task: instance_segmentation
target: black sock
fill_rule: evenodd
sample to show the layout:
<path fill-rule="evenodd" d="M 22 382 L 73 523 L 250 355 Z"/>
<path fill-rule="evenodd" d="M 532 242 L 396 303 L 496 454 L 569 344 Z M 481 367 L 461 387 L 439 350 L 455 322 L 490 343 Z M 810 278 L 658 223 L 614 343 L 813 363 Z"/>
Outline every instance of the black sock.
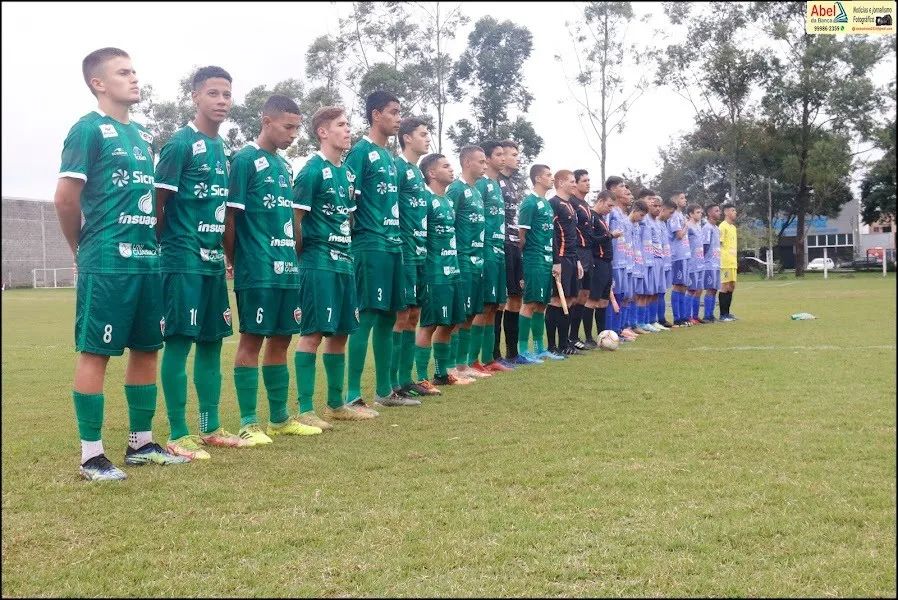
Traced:
<path fill-rule="evenodd" d="M 493 359 L 498 360 L 502 358 L 501 354 L 500 341 L 502 329 L 503 317 L 504 310 L 497 310 L 494 319 L 494 329 L 495 333 L 493 351 Z"/>
<path fill-rule="evenodd" d="M 548 349 L 553 351 L 558 348 L 556 337 L 556 333 L 558 329 L 558 318 L 557 313 L 561 309 L 553 305 L 547 305 L 545 313 L 545 324 L 546 328 Z"/>
<path fill-rule="evenodd" d="M 578 339 L 579 337 L 580 323 L 583 316 L 583 305 L 577 304 L 570 307 L 568 318 L 570 322 L 569 327 L 569 339 Z"/>
<path fill-rule="evenodd" d="M 518 350 L 519 313 L 506 310 L 504 311 L 504 331 L 506 347 L 506 357 L 510 360 L 518 356 Z"/>
<path fill-rule="evenodd" d="M 719 296 L 720 312 L 720 316 L 728 315 L 731 301 L 731 293 L 725 292 L 721 292 L 717 295 Z"/>
<path fill-rule="evenodd" d="M 595 310 L 595 320 L 597 332 L 605 331 L 605 324 L 607 307 L 597 307 Z"/>
<path fill-rule="evenodd" d="M 585 340 L 593 340 L 593 328 L 594 308 L 587 307 L 583 307 L 582 318 L 581 318 L 584 330 Z"/>
<path fill-rule="evenodd" d="M 731 291 L 727 293 L 726 309 L 726 314 L 731 314 L 730 309 L 731 311 L 731 306 L 732 304 L 734 291 Z"/>
<path fill-rule="evenodd" d="M 572 316 L 571 314 L 565 315 L 559 307 L 558 312 L 558 324 L 557 322 L 559 341 L 559 350 L 564 350 L 573 346 L 569 342 L 571 335 L 571 324 Z"/>

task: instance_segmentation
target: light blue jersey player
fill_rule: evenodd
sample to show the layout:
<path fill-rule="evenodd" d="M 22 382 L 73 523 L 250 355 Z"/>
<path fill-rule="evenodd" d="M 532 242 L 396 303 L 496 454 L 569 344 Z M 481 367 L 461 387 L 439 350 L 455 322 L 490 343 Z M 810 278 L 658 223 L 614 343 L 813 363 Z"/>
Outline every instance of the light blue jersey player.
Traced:
<path fill-rule="evenodd" d="M 690 246 L 687 228 L 687 217 L 680 209 L 681 205 L 685 206 L 686 198 L 684 192 L 675 192 L 664 204 L 664 208 L 671 211 L 666 223 L 671 254 L 671 302 L 675 326 L 680 326 L 691 317 L 691 305 L 687 295 L 688 277 L 688 261 L 690 257 Z"/>
<path fill-rule="evenodd" d="M 687 209 L 686 235 L 690 249 L 690 255 L 687 261 L 688 312 L 684 319 L 690 326 L 699 324 L 699 311 L 701 295 L 703 288 L 703 282 L 705 263 L 701 220 L 703 209 L 697 205 L 690 205 Z"/>
<path fill-rule="evenodd" d="M 704 280 L 704 321 L 714 322 L 714 309 L 717 291 L 720 287 L 720 263 L 721 259 L 720 248 L 720 232 L 718 226 L 720 211 L 719 205 L 709 205 L 705 210 L 707 218 L 702 230 L 705 261 Z"/>

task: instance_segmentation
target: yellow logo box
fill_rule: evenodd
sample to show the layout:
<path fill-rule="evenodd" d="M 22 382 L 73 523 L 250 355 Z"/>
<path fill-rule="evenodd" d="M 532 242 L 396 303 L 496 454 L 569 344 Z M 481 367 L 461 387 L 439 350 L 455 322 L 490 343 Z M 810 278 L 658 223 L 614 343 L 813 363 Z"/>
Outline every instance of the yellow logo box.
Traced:
<path fill-rule="evenodd" d="M 896 34 L 896 1 L 840 1 L 808 1 L 806 13 L 806 32 L 810 34 Z"/>

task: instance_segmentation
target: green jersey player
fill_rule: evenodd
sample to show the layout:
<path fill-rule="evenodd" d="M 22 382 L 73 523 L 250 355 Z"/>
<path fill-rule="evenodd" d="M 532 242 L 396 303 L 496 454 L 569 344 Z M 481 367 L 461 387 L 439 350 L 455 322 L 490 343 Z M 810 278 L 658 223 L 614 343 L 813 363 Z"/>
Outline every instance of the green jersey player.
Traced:
<path fill-rule="evenodd" d="M 296 239 L 300 252 L 300 283 L 301 335 L 296 346 L 295 361 L 300 413 L 299 420 L 304 424 L 326 430 L 332 429 L 333 425 L 315 415 L 313 403 L 315 384 L 317 351 L 324 337 L 323 361 L 327 380 L 327 405 L 324 416 L 337 420 L 360 420 L 373 418 L 372 414 L 350 409 L 344 405 L 343 387 L 347 336 L 358 329 L 358 307 L 354 275 L 351 236 L 351 219 L 356 208 L 354 192 L 354 176 L 342 162 L 342 154 L 349 149 L 351 141 L 349 123 L 344 109 L 337 107 L 323 107 L 312 118 L 312 129 L 320 141 L 320 150 L 307 161 L 295 180 L 294 187 L 295 221 L 301 224 L 301 236 Z"/>
<path fill-rule="evenodd" d="M 485 220 L 485 238 L 483 283 L 484 311 L 474 319 L 472 326 L 472 340 L 468 361 L 473 370 L 492 373 L 512 370 L 512 368 L 494 359 L 494 352 L 498 346 L 495 323 L 495 313 L 505 303 L 507 296 L 505 253 L 505 204 L 498 176 L 504 165 L 504 148 L 499 141 L 489 141 L 483 144 L 486 159 L 486 174 L 477 181 L 475 186 L 483 197 Z"/>
<path fill-rule="evenodd" d="M 366 117 L 370 125 L 368 134 L 356 143 L 346 157 L 346 166 L 354 173 L 357 210 L 354 216 L 353 245 L 356 254 L 354 266 L 360 313 L 360 327 L 349 339 L 347 389 L 351 407 L 375 413 L 361 397 L 361 381 L 369 340 L 372 336 L 376 377 L 375 403 L 392 406 L 420 404 L 391 391 L 390 371 L 393 340 L 392 331 L 396 321 L 396 313 L 406 307 L 402 285 L 403 274 L 397 172 L 393 158 L 385 147 L 388 139 L 398 133 L 400 122 L 400 107 L 398 99 L 392 94 L 384 91 L 375 91 L 366 98 Z"/>
<path fill-rule="evenodd" d="M 276 151 L 288 148 L 297 136 L 301 120 L 298 105 L 287 96 L 273 95 L 265 103 L 262 110 L 262 129 L 256 141 L 248 144 L 234 155 L 231 163 L 225 228 L 224 247 L 228 260 L 234 266 L 234 280 L 241 334 L 235 358 L 234 380 L 241 417 L 240 437 L 254 445 L 271 443 L 271 435 L 319 435 L 322 429 L 302 424 L 287 412 L 288 379 L 287 352 L 292 335 L 300 332 L 299 273 L 296 239 L 298 227 L 293 218 L 294 204 L 290 188 L 292 177 L 291 166 Z M 259 354 L 267 338 L 262 370 L 270 411 L 268 429 L 263 433 L 256 417 Z"/>
<path fill-rule="evenodd" d="M 545 196 L 553 184 L 552 172 L 547 165 L 536 164 L 530 168 L 530 177 L 534 191 L 523 200 L 519 208 L 518 224 L 523 260 L 523 274 L 524 284 L 522 308 L 520 312 L 519 347 L 519 356 L 515 361 L 519 364 L 531 364 L 543 361 L 535 355 L 544 354 L 545 309 L 551 295 L 552 286 L 554 217 L 553 208 Z M 528 353 L 530 335 L 534 339 L 535 353 Z"/>
<path fill-rule="evenodd" d="M 460 149 L 459 161 L 462 169 L 461 178 L 454 181 L 448 188 L 446 194 L 454 204 L 456 215 L 456 231 L 461 282 L 466 308 L 466 321 L 459 326 L 455 356 L 456 367 L 453 373 L 460 380 L 490 377 L 491 373 L 485 370 L 474 370 L 467 365 L 471 339 L 471 327 L 475 316 L 483 313 L 483 271 L 485 248 L 485 220 L 483 199 L 475 184 L 485 173 L 486 161 L 483 149 L 478 146 L 466 146 Z M 454 349 L 456 343 L 453 339 Z"/>
<path fill-rule="evenodd" d="M 427 206 L 423 176 L 417 165 L 420 158 L 427 152 L 430 142 L 430 135 L 426 121 L 417 117 L 408 117 L 401 120 L 398 138 L 402 152 L 395 157 L 398 180 L 400 227 L 402 241 L 404 294 L 407 308 L 399 312 L 393 331 L 393 348 L 391 364 L 391 384 L 395 392 L 406 397 L 415 397 L 434 395 L 433 390 L 414 383 L 412 375 L 415 347 L 415 333 L 420 315 L 427 237 Z"/>
<path fill-rule="evenodd" d="M 421 168 L 427 185 L 424 196 L 427 202 L 427 249 L 423 279 L 421 326 L 417 333 L 415 359 L 418 376 L 418 385 L 427 390 L 430 395 L 440 392 L 434 385 L 460 384 L 454 375 L 449 374 L 451 334 L 455 326 L 466 319 L 464 302 L 460 280 L 456 234 L 454 205 L 446 195 L 446 188 L 454 179 L 453 170 L 447 158 L 441 154 L 430 154 L 421 160 Z M 432 343 L 436 366 L 433 384 L 428 380 L 428 366 Z M 474 380 L 466 379 L 469 384 Z"/>
<path fill-rule="evenodd" d="M 74 373 L 73 398 L 81 445 L 81 477 L 91 481 L 124 480 L 127 476 L 105 457 L 101 435 L 104 407 L 103 385 L 109 357 L 122 355 L 126 346 L 130 349 L 125 381 L 130 427 L 126 465 L 186 463 L 188 459 L 170 454 L 153 441 L 151 430 L 157 395 L 156 379 L 157 355 L 165 326 L 153 190 L 154 177 L 152 136 L 145 128 L 129 120 L 129 108 L 140 101 L 139 83 L 129 55 L 119 48 L 102 48 L 87 55 L 82 62 L 83 77 L 98 103 L 98 109 L 84 116 L 71 128 L 64 143 L 58 184 L 54 200 L 61 228 L 76 258 L 79 275 L 76 304 L 75 347 L 79 354 Z"/>
<path fill-rule="evenodd" d="M 192 78 L 192 97 L 197 109 L 195 119 L 176 132 L 161 150 L 155 181 L 161 247 L 166 329 L 161 375 L 171 433 L 167 448 L 169 452 L 194 460 L 211 458 L 199 444 L 223 447 L 242 447 L 248 445 L 246 441 L 222 428 L 219 421 L 222 338 L 232 335 L 231 319 L 222 242 L 228 190 L 228 160 L 231 153 L 217 133 L 232 105 L 231 76 L 221 67 L 209 66 L 198 69 Z M 185 416 L 187 392 L 186 362 L 193 343 L 196 347 L 194 363 L 194 382 L 199 402 L 200 436 L 190 436 Z"/>

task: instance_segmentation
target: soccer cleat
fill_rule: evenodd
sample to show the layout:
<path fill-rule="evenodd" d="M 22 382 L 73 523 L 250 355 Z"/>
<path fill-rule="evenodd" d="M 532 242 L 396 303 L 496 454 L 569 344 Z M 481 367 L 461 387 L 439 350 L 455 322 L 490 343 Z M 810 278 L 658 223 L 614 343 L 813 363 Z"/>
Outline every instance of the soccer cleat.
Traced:
<path fill-rule="evenodd" d="M 361 397 L 358 397 L 352 401 L 347 403 L 346 406 L 353 410 L 357 410 L 367 414 L 371 414 L 374 418 L 375 417 L 379 416 L 379 413 L 372 407 L 367 404 Z"/>
<path fill-rule="evenodd" d="M 473 374 L 474 373 L 478 373 L 485 378 L 486 377 L 491 377 L 494 372 L 488 369 L 478 361 L 476 361 L 468 367 L 471 372 L 473 372 L 471 376 L 478 376 Z M 465 371 L 466 375 L 469 371 Z"/>
<path fill-rule="evenodd" d="M 572 346 L 578 350 L 582 350 L 586 349 L 585 343 L 579 339 L 572 339 L 570 340 L 569 341 L 569 346 Z"/>
<path fill-rule="evenodd" d="M 216 447 L 235 448 L 249 447 L 253 445 L 246 440 L 220 427 L 214 431 L 200 436 L 201 442 L 205 445 Z"/>
<path fill-rule="evenodd" d="M 166 445 L 166 450 L 170 453 L 177 456 L 182 456 L 190 460 L 207 460 L 211 458 L 210 454 L 200 447 L 201 440 L 199 436 L 191 435 L 187 435 L 174 440 L 169 440 Z"/>
<path fill-rule="evenodd" d="M 322 429 L 318 427 L 313 427 L 302 423 L 295 417 L 291 415 L 284 423 L 276 424 L 269 422 L 266 430 L 266 434 L 271 437 L 279 435 L 287 435 L 304 436 L 322 434 Z"/>
<path fill-rule="evenodd" d="M 634 331 L 631 327 L 628 327 L 621 330 L 620 335 L 624 335 L 624 336 L 628 337 L 637 338 L 639 334 Z"/>
<path fill-rule="evenodd" d="M 536 361 L 522 354 L 518 354 L 513 360 L 513 364 L 517 367 L 518 366 L 525 366 L 539 364 L 543 361 Z"/>
<path fill-rule="evenodd" d="M 486 378 L 491 376 L 490 373 L 477 370 L 467 365 L 461 365 L 458 367 L 456 367 L 456 377 L 464 377 L 476 379 L 481 379 Z"/>
<path fill-rule="evenodd" d="M 551 350 L 547 350 L 537 355 L 537 358 L 545 360 L 565 360 L 564 356 L 558 353 L 550 351 Z"/>
<path fill-rule="evenodd" d="M 260 426 L 256 423 L 251 423 L 251 424 L 241 427 L 237 435 L 251 446 L 270 444 L 274 441 L 262 431 Z"/>
<path fill-rule="evenodd" d="M 584 345 L 584 349 L 589 350 L 594 350 L 598 348 L 598 344 L 597 343 L 594 339 L 590 338 L 584 340 L 583 345 Z"/>
<path fill-rule="evenodd" d="M 104 454 L 100 454 L 88 460 L 79 467 L 79 473 L 82 478 L 88 481 L 119 481 L 127 479 L 126 473 L 112 464 Z"/>
<path fill-rule="evenodd" d="M 443 393 L 429 380 L 425 379 L 416 383 L 417 386 L 425 392 L 421 396 L 437 396 Z"/>
<path fill-rule="evenodd" d="M 444 375 L 435 375 L 433 380 L 433 384 L 438 386 L 451 385 L 465 385 L 473 382 L 473 380 L 467 380 L 466 379 L 464 383 L 460 383 L 458 379 L 453 373 L 448 373 Z"/>
<path fill-rule="evenodd" d="M 374 398 L 375 405 L 390 407 L 415 406 L 421 406 L 421 401 L 416 399 L 403 396 L 395 392 L 391 392 L 387 397 L 382 397 L 375 394 L 375 400 Z"/>
<path fill-rule="evenodd" d="M 670 323 L 665 319 L 659 322 L 660 325 L 666 328 L 670 329 L 672 328 L 674 324 Z"/>
<path fill-rule="evenodd" d="M 504 365 L 499 361 L 493 361 L 483 366 L 491 372 L 496 373 L 512 371 L 513 369 Z"/>
<path fill-rule="evenodd" d="M 736 320 L 735 318 L 734 318 L 730 315 L 724 315 L 719 318 L 720 323 L 721 322 L 732 322 Z"/>
<path fill-rule="evenodd" d="M 523 354 L 524 357 L 529 360 L 534 364 L 541 364 L 545 362 L 544 360 L 540 358 L 535 352 L 528 352 Z"/>
<path fill-rule="evenodd" d="M 514 359 L 502 358 L 495 362 L 497 362 L 503 366 L 504 366 L 513 371 L 516 367 Z"/>
<path fill-rule="evenodd" d="M 355 410 L 345 405 L 335 409 L 328 406 L 323 411 L 324 416 L 332 420 L 345 421 L 356 421 L 369 420 L 376 417 L 368 411 L 364 412 L 360 410 Z"/>
<path fill-rule="evenodd" d="M 657 331 L 661 332 L 665 331 L 669 331 L 669 328 L 657 322 L 651 324 L 651 326 L 655 328 Z"/>
<path fill-rule="evenodd" d="M 564 349 L 561 352 L 564 357 L 571 356 L 576 356 L 583 355 L 583 352 L 574 347 L 568 347 Z"/>
<path fill-rule="evenodd" d="M 636 325 L 632 330 L 633 332 L 641 335 L 644 334 L 655 333 L 650 329 L 644 323 L 640 325 Z"/>
<path fill-rule="evenodd" d="M 461 372 L 456 368 L 448 370 L 455 378 L 457 384 L 465 385 L 473 383 L 477 381 L 477 379 L 471 376 L 469 371 Z"/>
<path fill-rule="evenodd" d="M 333 425 L 322 419 L 313 411 L 308 411 L 298 415 L 297 420 L 302 424 L 311 427 L 320 429 L 323 431 L 333 430 Z"/>
<path fill-rule="evenodd" d="M 150 464 L 154 464 L 163 466 L 167 465 L 188 463 L 190 460 L 183 456 L 177 456 L 166 451 L 158 444 L 154 442 L 148 442 L 136 450 L 128 446 L 126 451 L 125 460 L 125 464 L 136 466 Z"/>

